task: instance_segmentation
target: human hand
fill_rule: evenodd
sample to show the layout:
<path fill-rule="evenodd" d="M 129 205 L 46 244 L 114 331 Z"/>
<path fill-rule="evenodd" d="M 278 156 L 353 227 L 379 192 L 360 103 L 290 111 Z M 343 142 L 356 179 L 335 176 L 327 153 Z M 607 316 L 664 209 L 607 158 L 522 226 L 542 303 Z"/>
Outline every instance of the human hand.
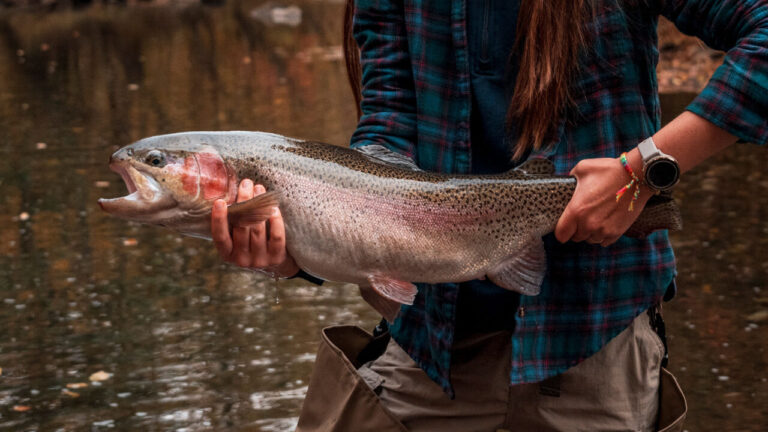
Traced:
<path fill-rule="evenodd" d="M 633 211 L 628 211 L 636 186 L 628 190 L 617 203 L 616 193 L 631 180 L 618 158 L 584 159 L 576 165 L 570 173 L 577 178 L 577 185 L 573 196 L 560 218 L 555 229 L 555 236 L 562 243 L 569 241 L 579 242 L 584 241 L 594 244 L 599 244 L 605 247 L 615 242 L 626 232 L 642 211 L 647 201 L 654 194 L 645 186 L 640 186 L 640 194 L 635 202 Z M 639 175 L 639 155 L 632 154 L 627 157 L 634 172 Z"/>
<path fill-rule="evenodd" d="M 242 267 L 257 270 L 278 277 L 290 277 L 298 274 L 299 268 L 293 259 L 286 250 L 284 221 L 277 207 L 272 215 L 266 222 L 252 223 L 244 225 L 237 224 L 232 227 L 231 235 L 227 215 L 227 203 L 223 200 L 215 200 L 212 212 L 212 220 L 211 224 L 212 238 L 219 253 L 224 261 L 230 262 Z M 265 188 L 261 185 L 254 186 L 252 180 L 244 179 L 239 186 L 237 194 L 237 202 L 247 201 L 255 196 L 266 192 Z"/>

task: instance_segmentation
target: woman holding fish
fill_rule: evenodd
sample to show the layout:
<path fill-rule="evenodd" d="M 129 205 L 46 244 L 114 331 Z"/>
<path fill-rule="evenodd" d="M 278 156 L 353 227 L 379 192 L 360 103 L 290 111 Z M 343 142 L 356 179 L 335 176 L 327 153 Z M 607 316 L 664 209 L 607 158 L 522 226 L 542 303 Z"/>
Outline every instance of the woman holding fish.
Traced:
<path fill-rule="evenodd" d="M 366 335 L 344 328 L 326 330 L 299 426 L 300 431 L 404 431 L 681 430 L 685 409 L 674 380 L 662 367 L 666 348 L 654 330 L 659 302 L 674 295 L 675 262 L 666 231 L 637 240 L 624 236 L 653 194 L 670 192 L 680 175 L 739 139 L 764 145 L 768 140 L 768 0 L 658 0 L 448 1 L 358 0 L 347 8 L 355 26 L 347 26 L 347 60 L 362 115 L 350 145 L 358 149 L 377 144 L 412 159 L 422 170 L 449 173 L 500 174 L 533 157 L 552 160 L 556 174 L 576 176 L 578 184 L 553 233 L 542 238 L 546 257 L 534 246 L 517 264 L 524 267 L 547 261 L 539 295 L 528 296 L 499 288 L 487 278 L 454 284 L 420 285 L 412 305 L 402 307 L 396 320 L 371 343 Z M 655 69 L 658 58 L 656 28 L 659 14 L 671 20 L 685 33 L 696 35 L 712 47 L 728 51 L 724 64 L 685 112 L 661 130 Z M 223 258 L 245 267 L 265 268 L 279 276 L 290 277 L 301 271 L 285 248 L 285 232 L 280 213 L 274 213 L 266 224 L 232 227 L 231 237 L 224 202 L 213 210 L 213 237 Z M 264 188 L 244 180 L 239 187 L 238 201 L 264 193 Z M 356 41 L 362 67 L 357 69 Z M 666 387 L 659 404 L 660 385 Z"/>

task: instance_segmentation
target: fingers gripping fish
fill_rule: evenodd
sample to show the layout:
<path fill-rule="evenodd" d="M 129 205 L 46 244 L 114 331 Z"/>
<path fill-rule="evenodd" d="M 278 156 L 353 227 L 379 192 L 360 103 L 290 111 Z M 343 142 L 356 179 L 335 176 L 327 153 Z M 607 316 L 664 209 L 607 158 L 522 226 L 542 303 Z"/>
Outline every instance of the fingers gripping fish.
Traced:
<path fill-rule="evenodd" d="M 104 211 L 125 219 L 158 225 L 195 237 L 210 238 L 211 207 L 216 198 L 227 200 L 232 223 L 264 222 L 278 205 L 284 218 L 287 250 L 302 269 L 324 280 L 359 284 L 364 299 L 392 321 L 401 304 L 412 304 L 417 291 L 415 283 L 461 282 L 486 277 L 501 287 L 527 295 L 538 295 L 546 268 L 546 258 L 541 236 L 551 233 L 575 190 L 576 181 L 573 177 L 554 176 L 551 162 L 538 158 L 502 175 L 451 175 L 421 171 L 408 158 L 373 144 L 360 151 L 321 143 L 302 141 L 273 134 L 253 132 L 190 132 L 146 138 L 114 152 L 109 166 L 125 180 L 129 193 L 126 197 L 98 200 Z M 659 229 L 681 229 L 680 213 L 670 199 L 650 202 L 626 235 L 641 237 Z M 243 203 L 235 203 L 238 182 L 245 177 L 264 185 L 268 192 Z"/>

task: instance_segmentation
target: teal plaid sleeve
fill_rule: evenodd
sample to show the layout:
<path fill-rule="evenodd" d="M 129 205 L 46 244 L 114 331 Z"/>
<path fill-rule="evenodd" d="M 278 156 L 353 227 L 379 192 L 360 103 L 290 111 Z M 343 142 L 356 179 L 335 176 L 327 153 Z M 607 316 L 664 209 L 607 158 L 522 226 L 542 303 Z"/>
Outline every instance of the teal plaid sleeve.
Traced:
<path fill-rule="evenodd" d="M 618 156 L 660 128 L 660 111 L 655 71 L 658 59 L 656 25 L 659 12 L 665 15 L 686 33 L 697 35 L 714 48 L 728 50 L 725 62 L 689 109 L 747 141 L 768 144 L 768 10 L 768 0 L 650 0 L 643 2 L 598 0 L 587 33 L 595 36 L 583 56 L 574 84 L 574 102 L 560 117 L 557 139 L 537 156 L 551 159 L 558 174 L 567 174 L 578 161 L 589 158 Z M 355 147 L 378 143 L 416 160 L 423 170 L 466 174 L 472 167 L 471 146 L 484 144 L 470 142 L 471 92 L 466 31 L 466 0 L 357 0 L 353 33 L 360 48 L 363 71 L 363 115 L 350 143 Z M 675 275 L 675 260 L 666 232 L 658 232 L 645 239 L 622 239 L 607 249 L 585 244 L 559 244 L 551 235 L 546 237 L 547 269 L 540 296 L 522 296 L 519 310 L 509 312 L 515 323 L 511 347 L 510 384 L 535 382 L 556 375 L 592 355 L 629 325 L 635 316 L 660 300 Z M 450 372 L 458 289 L 455 284 L 421 285 L 413 305 L 401 308 L 401 315 L 391 328 L 393 339 L 451 396 Z"/>
<path fill-rule="evenodd" d="M 357 128 L 351 139 L 351 146 L 355 148 L 371 144 L 379 144 L 411 158 L 415 158 L 414 145 L 416 134 L 416 119 L 415 98 L 408 45 L 404 24 L 403 7 L 399 0 L 357 0 L 353 30 L 355 39 L 361 51 L 362 79 L 362 115 Z"/>
<path fill-rule="evenodd" d="M 712 47 L 727 52 L 723 65 L 719 67 L 706 87 L 687 109 L 708 120 L 743 140 L 760 144 L 768 144 L 768 0 L 666 0 L 662 13 L 676 24 L 679 29 L 685 33 L 696 36 Z"/>

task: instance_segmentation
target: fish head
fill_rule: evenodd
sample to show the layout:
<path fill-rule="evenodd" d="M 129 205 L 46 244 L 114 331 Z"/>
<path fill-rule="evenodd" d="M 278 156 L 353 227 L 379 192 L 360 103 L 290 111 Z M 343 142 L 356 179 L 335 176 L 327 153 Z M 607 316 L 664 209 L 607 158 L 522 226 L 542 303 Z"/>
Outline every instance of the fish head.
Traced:
<path fill-rule="evenodd" d="M 237 179 L 214 147 L 199 143 L 181 143 L 176 140 L 155 137 L 142 140 L 117 150 L 110 158 L 110 168 L 121 176 L 128 190 L 128 195 L 116 198 L 99 200 L 100 207 L 108 213 L 121 218 L 146 223 L 165 226 L 182 230 L 185 220 L 196 219 L 208 214 L 215 200 L 223 199 L 229 203 L 235 202 Z"/>

